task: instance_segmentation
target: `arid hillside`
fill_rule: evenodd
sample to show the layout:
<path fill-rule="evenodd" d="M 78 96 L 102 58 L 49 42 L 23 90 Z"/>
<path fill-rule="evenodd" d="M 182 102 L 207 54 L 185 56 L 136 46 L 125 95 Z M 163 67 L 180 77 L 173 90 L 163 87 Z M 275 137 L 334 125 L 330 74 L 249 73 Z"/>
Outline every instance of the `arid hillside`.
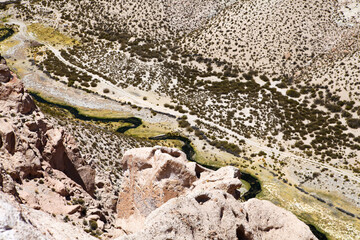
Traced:
<path fill-rule="evenodd" d="M 195 0 L 166 0 L 130 1 L 126 0 L 80 1 L 23 0 L 17 3 L 7 3 L 0 12 L 0 53 L 7 58 L 10 67 L 19 77 L 27 88 L 50 101 L 38 104 L 53 117 L 52 121 L 67 127 L 79 142 L 79 152 L 99 171 L 105 174 L 111 170 L 112 192 L 117 194 L 122 177 L 116 160 L 134 143 L 137 147 L 152 146 L 162 141 L 148 138 L 164 134 L 184 138 L 171 141 L 172 147 L 193 146 L 193 160 L 213 166 L 232 165 L 263 179 L 264 188 L 261 196 L 278 204 L 327 232 L 332 238 L 339 239 L 356 234 L 345 229 L 348 223 L 356 225 L 360 218 L 360 96 L 360 4 L 358 0 L 301 0 L 296 2 L 289 0 Z M 121 112 L 121 117 L 134 117 L 139 125 L 125 134 L 113 134 L 114 128 L 131 126 L 132 122 L 104 122 L 92 119 L 73 121 L 67 118 L 76 118 L 66 108 L 72 108 L 99 116 Z M 308 198 L 314 199 L 317 207 L 310 207 Z M 53 103 L 60 103 L 60 108 L 54 107 Z M 335 218 L 338 224 L 331 225 Z"/>

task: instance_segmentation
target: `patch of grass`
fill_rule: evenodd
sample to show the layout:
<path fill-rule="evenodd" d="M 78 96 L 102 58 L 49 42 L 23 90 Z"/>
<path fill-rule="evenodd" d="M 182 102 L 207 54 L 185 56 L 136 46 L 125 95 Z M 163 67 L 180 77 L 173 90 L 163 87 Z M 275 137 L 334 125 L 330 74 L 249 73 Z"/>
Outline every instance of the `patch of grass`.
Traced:
<path fill-rule="evenodd" d="M 60 45 L 71 46 L 79 43 L 78 41 L 61 33 L 53 28 L 45 26 L 39 23 L 33 23 L 28 26 L 28 31 L 34 34 L 40 41 L 44 41 L 50 44 L 55 45 Z"/>
<path fill-rule="evenodd" d="M 8 15 L 0 19 L 0 21 L 5 23 L 9 21 L 8 20 L 11 16 L 12 15 Z"/>
<path fill-rule="evenodd" d="M 151 123 L 143 121 L 143 123 L 140 127 L 128 130 L 126 133 L 127 134 L 132 136 L 148 138 L 149 137 L 153 137 L 158 135 L 162 135 L 167 133 L 172 130 L 169 129 L 176 129 L 177 126 L 174 125 L 174 126 L 169 125 L 169 123 Z"/>
<path fill-rule="evenodd" d="M 262 174 L 256 176 L 262 181 L 262 192 L 257 197 L 257 198 L 270 201 L 280 207 L 292 212 L 301 220 L 308 224 L 311 224 L 320 230 L 326 233 L 328 239 L 343 239 L 342 236 L 349 236 L 349 239 L 353 239 L 360 234 L 360 220 L 348 216 L 332 207 L 330 207 L 326 204 L 318 201 L 309 195 L 307 195 L 288 185 L 277 179 L 267 172 L 262 170 Z M 315 189 L 304 189 L 307 191 L 315 193 Z"/>
<path fill-rule="evenodd" d="M 15 40 L 7 39 L 1 42 L 0 50 L 3 52 L 5 52 L 9 49 L 19 44 L 20 42 L 19 40 Z"/>
<path fill-rule="evenodd" d="M 48 102 L 65 106 L 70 106 L 78 110 L 80 114 L 81 114 L 88 117 L 103 118 L 126 118 L 133 117 L 132 113 L 116 111 L 101 109 L 96 109 L 81 107 L 77 107 L 70 105 L 67 103 L 59 99 L 53 97 L 47 96 L 39 92 L 35 91 L 32 89 L 28 89 L 28 91 L 39 96 Z M 47 106 L 49 105 L 47 104 L 43 104 Z"/>

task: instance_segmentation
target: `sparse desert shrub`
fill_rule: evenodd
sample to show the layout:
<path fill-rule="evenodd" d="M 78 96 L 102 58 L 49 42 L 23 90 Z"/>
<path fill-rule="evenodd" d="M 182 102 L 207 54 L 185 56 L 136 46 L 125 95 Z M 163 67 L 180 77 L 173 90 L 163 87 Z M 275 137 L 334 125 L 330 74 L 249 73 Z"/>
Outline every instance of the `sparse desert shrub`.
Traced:
<path fill-rule="evenodd" d="M 332 112 L 340 112 L 342 108 L 338 105 L 330 104 L 326 104 L 325 107 Z"/>
<path fill-rule="evenodd" d="M 282 89 L 287 87 L 288 86 L 284 83 L 282 82 L 275 85 L 279 88 L 283 88 Z"/>
<path fill-rule="evenodd" d="M 253 79 L 253 75 L 252 75 L 248 73 L 243 73 L 243 77 L 247 80 L 252 80 Z"/>
<path fill-rule="evenodd" d="M 64 222 L 66 222 L 70 221 L 69 217 L 66 215 L 63 219 Z"/>
<path fill-rule="evenodd" d="M 301 94 L 300 93 L 293 89 L 290 89 L 286 91 L 286 95 L 294 98 L 299 98 Z"/>
<path fill-rule="evenodd" d="M 190 127 L 190 126 L 189 122 L 184 119 L 182 119 L 178 121 L 179 127 L 184 128 Z"/>
<path fill-rule="evenodd" d="M 349 118 L 352 117 L 352 114 L 346 111 L 343 111 L 341 115 L 341 116 L 345 118 Z"/>
<path fill-rule="evenodd" d="M 260 79 L 266 82 L 269 82 L 269 78 L 267 76 L 263 75 L 262 76 L 261 74 Z"/>
<path fill-rule="evenodd" d="M 98 226 L 96 221 L 92 220 L 90 220 L 89 224 L 90 222 L 90 227 L 92 230 L 96 230 Z"/>
<path fill-rule="evenodd" d="M 354 128 L 355 129 L 360 128 L 360 119 L 355 118 L 351 118 L 347 120 L 347 123 L 350 128 Z"/>
<path fill-rule="evenodd" d="M 260 151 L 258 154 L 258 156 L 266 156 L 267 155 L 264 151 Z"/>

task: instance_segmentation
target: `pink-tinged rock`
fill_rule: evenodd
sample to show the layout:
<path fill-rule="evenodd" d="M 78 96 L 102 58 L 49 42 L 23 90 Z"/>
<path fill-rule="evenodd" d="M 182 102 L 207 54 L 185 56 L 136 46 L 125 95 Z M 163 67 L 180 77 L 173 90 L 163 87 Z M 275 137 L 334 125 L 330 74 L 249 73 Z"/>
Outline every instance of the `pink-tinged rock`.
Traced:
<path fill-rule="evenodd" d="M 6 63 L 6 60 L 2 57 L 0 55 L 0 83 L 6 83 L 10 81 L 12 77 L 10 70 Z"/>
<path fill-rule="evenodd" d="M 124 180 L 122 186 L 122 190 L 119 196 L 117 208 L 118 218 L 117 222 L 119 226 L 127 231 L 134 231 L 141 229 L 143 220 L 153 211 L 169 200 L 185 193 L 187 189 L 191 186 L 193 182 L 197 180 L 194 164 L 187 161 L 186 156 L 184 153 L 176 149 L 161 147 L 150 148 L 134 149 L 126 152 L 122 160 L 122 166 L 124 173 Z"/>
<path fill-rule="evenodd" d="M 4 147 L 10 154 L 14 154 L 16 145 L 16 139 L 14 127 L 11 123 L 0 120 L 0 137 L 2 138 L 2 142 Z"/>
<path fill-rule="evenodd" d="M 133 240 L 140 239 L 144 240 L 157 239 L 171 239 L 176 240 L 185 239 L 189 240 L 204 239 L 231 239 L 254 240 L 287 240 L 291 239 L 302 240 L 315 240 L 317 239 L 311 232 L 308 226 L 299 220 L 291 213 L 274 205 L 267 201 L 254 199 L 244 203 L 237 200 L 231 195 L 220 190 L 190 193 L 170 200 L 154 211 L 146 218 L 143 230 L 131 235 L 118 238 L 120 240 Z"/>
<path fill-rule="evenodd" d="M 240 197 L 238 189 L 243 185 L 240 179 L 241 174 L 238 168 L 230 166 L 220 168 L 220 169 L 216 171 L 208 171 L 202 173 L 200 179 L 193 183 L 194 186 L 192 190 L 194 192 L 198 191 L 199 192 L 203 191 L 216 190 L 222 190 L 232 195 L 237 199 Z"/>
<path fill-rule="evenodd" d="M 90 194 L 92 195 L 94 191 L 95 187 L 95 170 L 90 167 L 91 166 L 86 166 L 84 161 L 82 158 L 76 146 L 75 148 L 75 141 L 61 129 L 51 129 L 46 132 L 47 140 L 44 150 L 42 154 L 44 159 L 49 162 L 52 168 L 57 169 L 64 172 L 67 176 L 80 185 Z"/>

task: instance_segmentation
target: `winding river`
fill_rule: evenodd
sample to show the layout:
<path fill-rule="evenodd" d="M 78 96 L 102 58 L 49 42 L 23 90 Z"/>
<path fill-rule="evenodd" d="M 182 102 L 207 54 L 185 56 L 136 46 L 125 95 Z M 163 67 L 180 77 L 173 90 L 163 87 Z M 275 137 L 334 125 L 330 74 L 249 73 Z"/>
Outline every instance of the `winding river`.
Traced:
<path fill-rule="evenodd" d="M 9 28 L 0 28 L 0 31 L 6 31 L 6 33 L 0 36 L 0 42 L 1 42 L 12 36 L 15 32 L 13 29 Z"/>
<path fill-rule="evenodd" d="M 130 129 L 140 127 L 138 126 L 142 125 L 142 120 L 138 118 L 134 117 L 126 118 L 105 118 L 88 116 L 80 113 L 79 110 L 71 106 L 56 103 L 50 102 L 41 97 L 39 94 L 35 93 L 30 93 L 33 98 L 37 101 L 41 103 L 44 103 L 51 106 L 60 108 L 64 109 L 68 111 L 72 114 L 74 118 L 79 119 L 85 121 L 98 121 L 103 123 L 114 122 L 118 122 L 129 123 L 133 125 L 120 127 L 116 130 L 116 132 L 123 133 Z"/>
<path fill-rule="evenodd" d="M 93 117 L 85 115 L 80 113 L 79 110 L 71 106 L 50 102 L 46 100 L 36 93 L 30 93 L 35 100 L 42 103 L 55 107 L 61 108 L 67 110 L 72 114 L 74 118 L 79 119 L 85 121 L 99 121 L 104 123 L 111 122 L 120 122 L 133 124 L 129 126 L 120 127 L 115 131 L 120 133 L 124 133 L 130 129 L 136 128 L 142 125 L 142 119 L 134 117 L 124 118 L 109 118 Z M 149 137 L 149 140 L 178 140 L 183 142 L 182 150 L 187 156 L 188 160 L 196 162 L 195 158 L 194 160 L 195 151 L 189 139 L 185 137 L 176 135 L 167 134 L 151 137 Z M 257 178 L 250 174 L 245 172 L 241 172 L 241 179 L 249 183 L 250 187 L 248 191 L 240 197 L 244 200 L 248 200 L 255 197 L 262 191 L 260 182 Z M 316 229 L 315 225 L 307 224 L 310 228 L 314 235 L 320 240 L 327 240 L 326 235 Z M 200 165 L 213 170 L 217 170 L 219 167 L 203 164 L 197 162 Z"/>

